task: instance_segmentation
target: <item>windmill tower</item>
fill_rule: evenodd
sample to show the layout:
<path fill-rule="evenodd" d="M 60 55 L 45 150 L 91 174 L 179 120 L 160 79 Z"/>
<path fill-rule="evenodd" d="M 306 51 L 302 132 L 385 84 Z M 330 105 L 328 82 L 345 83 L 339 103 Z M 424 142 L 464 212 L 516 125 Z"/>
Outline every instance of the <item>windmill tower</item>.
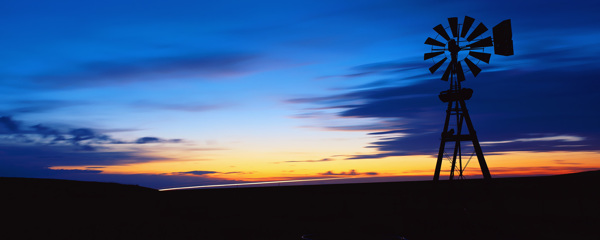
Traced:
<path fill-rule="evenodd" d="M 512 32 L 510 19 L 503 21 L 493 28 L 493 37 L 480 38 L 488 29 L 481 22 L 471 31 L 475 19 L 465 16 L 463 23 L 459 25 L 457 17 L 448 18 L 449 27 L 444 27 L 441 23 L 433 28 L 439 34 L 434 38 L 427 38 L 424 44 L 431 45 L 431 52 L 424 54 L 424 60 L 432 59 L 434 65 L 428 69 L 432 74 L 438 69 L 451 57 L 441 80 L 449 82 L 449 89 L 440 93 L 439 98 L 442 102 L 447 103 L 446 117 L 441 137 L 441 141 L 433 180 L 438 182 L 443 161 L 446 157 L 451 163 L 449 180 L 453 180 L 458 174 L 458 179 L 465 178 L 463 174 L 472 157 L 476 154 L 484 179 L 492 179 L 465 102 L 470 99 L 473 93 L 472 89 L 462 87 L 461 83 L 466 80 L 462 65 L 463 61 L 475 78 L 482 70 L 476 65 L 482 62 L 488 63 L 492 54 L 485 52 L 487 47 L 494 47 L 494 53 L 499 55 L 508 56 L 513 55 Z M 467 158 L 463 147 L 471 146 L 462 146 L 461 142 L 471 142 L 473 150 L 472 154 Z M 446 28 L 449 28 L 452 36 L 448 35 Z"/>

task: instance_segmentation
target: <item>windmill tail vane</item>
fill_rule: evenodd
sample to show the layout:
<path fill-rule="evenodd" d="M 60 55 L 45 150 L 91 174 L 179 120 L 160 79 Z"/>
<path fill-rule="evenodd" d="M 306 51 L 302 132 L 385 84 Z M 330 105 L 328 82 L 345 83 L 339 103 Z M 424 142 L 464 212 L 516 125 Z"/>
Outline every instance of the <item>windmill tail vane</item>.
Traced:
<path fill-rule="evenodd" d="M 463 61 L 474 78 L 483 70 L 477 65 L 482 62 L 489 64 L 492 55 L 486 48 L 493 47 L 495 55 L 510 56 L 514 54 L 513 48 L 511 19 L 504 20 L 492 29 L 492 36 L 482 37 L 489 29 L 482 23 L 475 24 L 476 20 L 466 15 L 461 25 L 456 17 L 448 18 L 448 27 L 444 27 L 441 23 L 432 29 L 438 34 L 435 38 L 428 37 L 424 43 L 431 46 L 431 51 L 424 54 L 424 60 L 432 60 L 433 64 L 428 70 L 433 74 L 447 62 L 448 63 L 440 80 L 449 81 L 450 86 L 449 90 L 442 91 L 439 96 L 441 101 L 448 104 L 444 126 L 441 136 L 441 141 L 434 176 L 434 181 L 439 181 L 442 161 L 446 157 L 451 164 L 449 180 L 453 180 L 457 173 L 459 179 L 465 178 L 464 172 L 473 155 L 477 157 L 484 179 L 492 179 L 464 100 L 469 100 L 473 93 L 473 89 L 462 88 L 461 83 L 466 80 L 462 64 Z M 473 151 L 468 160 L 463 161 L 463 148 L 460 143 L 464 141 L 470 141 L 473 146 Z M 466 124 L 466 131 L 462 128 Z M 453 154 L 447 154 L 447 150 Z"/>

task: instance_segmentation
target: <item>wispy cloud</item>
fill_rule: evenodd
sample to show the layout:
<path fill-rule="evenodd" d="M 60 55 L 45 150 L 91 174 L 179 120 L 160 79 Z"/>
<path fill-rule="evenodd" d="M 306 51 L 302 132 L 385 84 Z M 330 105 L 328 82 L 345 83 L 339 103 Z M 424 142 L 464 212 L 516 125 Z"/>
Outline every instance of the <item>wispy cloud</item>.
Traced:
<path fill-rule="evenodd" d="M 210 171 L 204 171 L 194 170 L 196 171 L 179 172 L 176 173 L 179 174 L 184 174 L 199 175 L 203 175 L 219 173 L 220 172 Z"/>
<path fill-rule="evenodd" d="M 220 53 L 218 54 L 210 54 L 190 56 L 179 56 L 144 59 L 137 59 L 126 61 L 119 60 L 103 62 L 90 62 L 79 65 L 74 69 L 63 71 L 59 74 L 54 73 L 40 74 L 27 78 L 34 83 L 36 87 L 53 88 L 77 88 L 119 85 L 136 82 L 145 82 L 162 80 L 165 81 L 171 81 L 175 79 L 219 79 L 247 74 L 257 70 L 252 67 L 260 57 L 254 54 L 238 53 Z"/>
<path fill-rule="evenodd" d="M 336 173 L 332 171 L 328 171 L 324 173 L 319 173 L 319 175 L 330 176 L 352 176 L 365 175 L 374 176 L 380 174 L 376 172 L 364 172 L 360 173 L 353 169 L 348 172 L 342 172 Z"/>
<path fill-rule="evenodd" d="M 550 166 L 528 167 L 495 167 L 491 170 L 492 174 L 507 175 L 552 175 L 572 173 L 578 172 L 591 171 L 599 170 L 599 168 L 590 167 L 568 166 Z"/>
<path fill-rule="evenodd" d="M 575 142 L 584 141 L 585 139 L 584 137 L 565 135 L 558 135 L 556 136 L 539 137 L 529 138 L 521 138 L 509 140 L 497 141 L 488 141 L 480 142 L 481 146 L 492 145 L 509 143 L 522 142 L 526 142 L 547 141 L 552 141 L 571 142 Z"/>
<path fill-rule="evenodd" d="M 142 137 L 132 141 L 127 141 L 116 139 L 109 135 L 101 133 L 91 128 L 82 127 L 62 129 L 39 124 L 24 127 L 20 121 L 13 120 L 11 116 L 0 117 L 0 144 L 33 144 L 51 146 L 72 146 L 75 150 L 94 151 L 112 144 L 138 144 L 161 143 L 181 143 L 182 139 L 164 139 L 156 137 Z"/>
<path fill-rule="evenodd" d="M 556 164 L 563 165 L 582 165 L 582 163 L 578 162 L 574 162 L 567 160 L 554 160 L 552 161 Z"/>
<path fill-rule="evenodd" d="M 139 138 L 133 142 L 137 144 L 158 143 L 178 143 L 182 142 L 182 139 L 163 139 L 155 137 L 141 137 L 143 138 Z"/>
<path fill-rule="evenodd" d="M 330 158 L 322 158 L 324 159 L 314 160 L 295 160 L 285 161 L 283 162 L 292 163 L 308 163 L 325 162 L 334 161 L 334 159 Z"/>
<path fill-rule="evenodd" d="M 18 176 L 29 177 L 31 176 L 44 177 L 54 174 L 50 168 L 56 166 L 86 166 L 90 165 L 101 166 L 128 164 L 155 161 L 161 160 L 162 161 L 169 160 L 168 158 L 147 156 L 137 151 L 74 151 L 73 147 L 65 146 L 61 146 L 29 144 L 14 144 L 10 145 L 2 144 L 0 147 L 0 175 L 5 176 Z M 92 169 L 95 171 L 102 171 L 102 169 Z"/>
<path fill-rule="evenodd" d="M 5 101 L 0 107 L 0 113 L 4 115 L 14 115 L 28 113 L 40 113 L 49 112 L 58 109 L 87 104 L 87 102 L 81 101 L 54 100 L 47 99 L 45 100 L 37 100 L 30 99 L 26 100 L 21 100 Z"/>
<path fill-rule="evenodd" d="M 150 109 L 155 109 L 176 111 L 195 112 L 201 112 L 214 110 L 226 108 L 231 105 L 225 104 L 210 104 L 188 103 L 164 103 L 144 101 L 137 101 L 132 104 L 133 108 Z"/>

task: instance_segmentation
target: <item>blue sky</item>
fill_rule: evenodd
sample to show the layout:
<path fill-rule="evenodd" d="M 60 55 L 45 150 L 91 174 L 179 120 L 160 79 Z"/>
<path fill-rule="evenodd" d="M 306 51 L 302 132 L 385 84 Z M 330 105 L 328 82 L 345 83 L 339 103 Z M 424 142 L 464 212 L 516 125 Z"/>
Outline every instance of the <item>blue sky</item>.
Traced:
<path fill-rule="evenodd" d="M 597 124 L 600 83 L 597 76 L 600 30 L 597 10 L 600 4 L 593 1 L 262 1 L 109 1 L 95 2 L 69 1 L 8 1 L 0 2 L 0 27 L 3 31 L 0 70 L 0 150 L 0 176 L 43 177 L 120 182 L 155 187 L 161 187 L 317 177 L 331 173 L 377 173 L 383 176 L 402 176 L 404 161 L 390 157 L 418 156 L 422 164 L 410 163 L 411 171 L 431 172 L 434 161 L 425 157 L 436 154 L 445 106 L 435 96 L 448 86 L 426 70 L 433 64 L 421 58 L 430 48 L 422 43 L 428 37 L 435 37 L 434 26 L 441 23 L 447 26 L 447 18 L 469 16 L 491 27 L 505 19 L 512 19 L 515 55 L 508 57 L 493 55 L 489 65 L 481 63 L 482 73 L 475 79 L 469 76 L 464 85 L 476 91 L 468 106 L 485 151 L 498 155 L 516 155 L 530 153 L 586 153 L 586 161 L 540 162 L 535 164 L 498 166 L 526 169 L 548 165 L 576 170 L 597 169 L 600 129 Z"/>

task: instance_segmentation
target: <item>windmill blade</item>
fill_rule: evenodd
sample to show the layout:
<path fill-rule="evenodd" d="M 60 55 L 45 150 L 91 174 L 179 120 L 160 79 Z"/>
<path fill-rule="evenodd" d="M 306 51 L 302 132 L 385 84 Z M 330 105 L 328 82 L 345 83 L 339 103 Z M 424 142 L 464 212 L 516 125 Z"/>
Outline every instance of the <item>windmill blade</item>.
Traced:
<path fill-rule="evenodd" d="M 447 41 L 451 40 L 450 39 L 450 38 L 446 31 L 442 25 L 443 24 L 440 24 L 433 28 L 440 36 L 441 36 Z"/>
<path fill-rule="evenodd" d="M 481 69 L 469 59 L 467 58 L 463 59 L 472 73 L 475 78 L 481 71 Z"/>
<path fill-rule="evenodd" d="M 445 58 L 435 64 L 431 67 L 429 69 L 432 74 L 447 60 L 447 57 L 445 57 Z"/>
<path fill-rule="evenodd" d="M 444 53 L 442 50 L 441 52 L 437 52 L 425 53 L 424 56 L 424 60 L 426 60 L 442 54 Z"/>
<path fill-rule="evenodd" d="M 453 37 L 458 37 L 458 18 L 456 17 L 451 17 L 453 18 L 448 18 L 448 20 L 451 30 Z"/>
<path fill-rule="evenodd" d="M 448 81 L 448 78 L 450 74 L 452 71 L 453 66 L 453 62 L 450 62 L 450 63 L 446 69 L 441 79 L 442 80 L 444 81 Z"/>
<path fill-rule="evenodd" d="M 467 42 L 468 40 L 469 42 L 476 38 L 487 31 L 488 30 L 483 23 L 480 23 L 467 38 Z"/>
<path fill-rule="evenodd" d="M 487 38 L 482 39 L 474 43 L 470 44 L 467 45 L 467 47 L 473 48 L 488 47 L 493 46 L 492 38 L 491 37 L 487 37 Z"/>
<path fill-rule="evenodd" d="M 461 37 L 465 37 L 467 33 L 470 29 L 474 21 L 474 19 L 470 17 L 466 16 L 465 17 L 463 23 L 463 24 L 461 32 Z"/>
<path fill-rule="evenodd" d="M 471 56 L 479 60 L 484 61 L 484 62 L 489 64 L 489 62 L 491 54 L 487 53 L 479 52 L 470 51 L 469 54 Z"/>
<path fill-rule="evenodd" d="M 428 37 L 425 42 L 425 44 L 436 46 L 444 47 L 447 45 L 443 43 L 429 37 Z"/>
<path fill-rule="evenodd" d="M 462 68 L 461 63 L 462 62 L 458 61 L 455 68 L 457 79 L 460 81 L 464 81 L 465 79 L 464 73 Z"/>

